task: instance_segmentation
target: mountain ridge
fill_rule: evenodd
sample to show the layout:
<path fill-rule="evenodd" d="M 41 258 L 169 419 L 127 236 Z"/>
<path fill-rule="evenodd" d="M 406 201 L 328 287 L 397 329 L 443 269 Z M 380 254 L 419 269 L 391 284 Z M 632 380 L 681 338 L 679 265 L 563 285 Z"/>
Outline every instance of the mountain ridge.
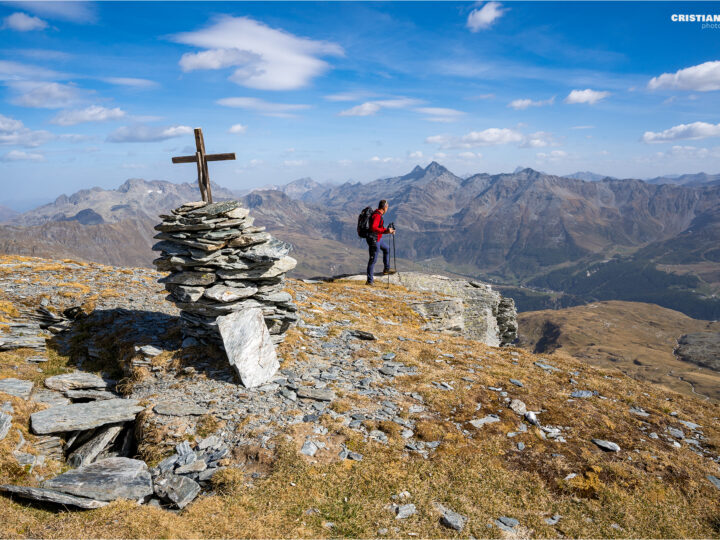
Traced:
<path fill-rule="evenodd" d="M 720 185 L 651 184 L 641 180 L 606 179 L 596 182 L 545 174 L 530 168 L 493 175 L 481 172 L 462 179 L 435 161 L 424 167 L 416 166 L 406 174 L 365 183 L 321 184 L 309 178 L 296 179 L 284 189 L 254 190 L 240 199 L 256 213 L 257 222 L 281 237 L 283 230 L 292 236 L 301 267 L 310 271 L 313 252 L 347 252 L 344 264 L 332 266 L 334 274 L 357 271 L 367 249 L 355 232 L 358 210 L 386 198 L 391 204 L 384 221 L 397 223 L 397 256 L 420 264 L 435 272 L 475 276 L 513 287 L 531 286 L 549 301 L 553 291 L 565 293 L 568 301 L 644 300 L 628 294 L 645 294 L 648 300 L 702 318 L 720 318 L 720 301 L 712 296 L 720 291 L 720 253 L 712 249 L 720 240 Z M 145 227 L 174 205 L 200 197 L 194 185 L 130 179 L 116 190 L 91 189 L 58 198 L 55 202 L 15 218 L 13 225 L 38 225 L 52 221 L 60 229 L 63 222 L 84 223 L 99 235 L 104 225 L 135 219 Z M 5 227 L 5 250 L 32 240 L 31 233 Z M 623 293 L 609 269 L 619 276 L 635 275 L 632 289 Z M 539 308 L 524 292 L 517 299 L 520 310 Z M 217 200 L 236 197 L 236 192 L 216 186 L 213 190 Z M 22 235 L 23 243 L 8 240 Z M 311 276 L 322 272 L 315 265 Z"/>

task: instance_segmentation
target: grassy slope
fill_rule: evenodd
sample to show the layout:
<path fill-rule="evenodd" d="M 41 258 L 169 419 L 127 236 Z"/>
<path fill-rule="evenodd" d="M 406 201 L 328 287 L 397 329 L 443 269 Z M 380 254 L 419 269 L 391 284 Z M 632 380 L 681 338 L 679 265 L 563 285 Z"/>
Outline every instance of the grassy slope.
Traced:
<path fill-rule="evenodd" d="M 609 301 L 557 310 L 548 310 L 519 313 L 521 341 L 522 345 L 532 350 L 542 336 L 544 324 L 549 321 L 560 328 L 560 336 L 557 342 L 558 349 L 598 367 L 615 367 L 636 379 L 660 384 L 676 391 L 691 394 L 693 390 L 699 394 L 709 396 L 716 400 L 720 399 L 720 373 L 679 360 L 672 354 L 677 338 L 684 333 L 709 331 L 720 332 L 720 323 L 693 319 L 681 313 L 652 304 L 633 302 Z"/>
<path fill-rule="evenodd" d="M 677 449 L 660 440 L 649 439 L 639 429 L 643 421 L 627 412 L 631 404 L 643 407 L 652 415 L 645 420 L 648 430 L 662 434 L 667 426 L 679 427 L 678 418 L 702 424 L 708 445 L 716 454 L 720 445 L 719 406 L 631 379 L 615 369 L 598 369 L 563 354 L 533 355 L 522 349 L 498 349 L 456 337 L 419 331 L 421 323 L 406 303 L 418 297 L 397 287 L 372 289 L 352 283 L 308 285 L 291 281 L 289 289 L 310 295 L 300 306 L 310 324 L 349 318 L 353 327 L 374 332 L 379 339 L 371 346 L 396 352 L 398 361 L 417 366 L 420 374 L 395 378 L 394 387 L 423 394 L 429 413 L 414 428 L 420 439 L 444 441 L 430 459 L 405 454 L 396 424 L 377 426 L 389 435 L 389 445 L 364 441 L 357 433 L 322 417 L 329 434 L 365 456 L 362 462 L 339 461 L 321 451 L 315 464 L 298 453 L 303 438 L 278 437 L 275 455 L 268 462 L 268 475 L 249 486 L 240 475 L 225 474 L 218 482 L 216 495 L 203 497 L 178 514 L 118 501 L 102 509 L 84 512 L 56 512 L 0 497 L 0 537 L 374 537 L 378 529 L 387 526 L 391 537 L 503 536 L 498 529 L 485 527 L 501 514 L 517 518 L 523 526 L 518 534 L 545 537 L 716 537 L 720 535 L 718 491 L 705 479 L 706 474 L 720 475 L 718 465 L 684 448 Z M 505 434 L 518 428 L 518 419 L 488 386 L 502 386 L 512 398 L 522 399 L 548 425 L 567 426 L 565 444 L 543 439 L 535 428 L 512 439 Z M 10 454 L 17 441 L 16 427 L 32 442 L 26 428 L 30 408 L 12 397 L 16 410 L 12 433 L 0 444 L 0 482 L 32 483 L 32 477 L 17 468 Z M 460 534 L 441 527 L 433 503 L 437 501 L 469 517 L 468 525 Z M 402 490 L 408 490 L 419 513 L 406 520 L 396 520 L 386 506 Z M 278 353 L 289 364 L 305 355 L 298 345 L 311 339 L 295 327 Z M 14 366 L 24 366 L 22 353 L 0 353 L 0 377 L 19 376 Z M 596 390 L 609 399 L 568 401 L 571 375 L 579 382 L 578 388 Z M 604 454 L 589 441 L 594 437 L 614 440 L 623 448 L 619 454 Z M 466 421 L 492 413 L 498 413 L 502 421 L 475 430 Z M 344 409 L 367 404 L 358 396 L 347 394 L 332 406 Z M 532 364 L 540 359 L 563 370 L 549 374 Z M 380 365 L 379 355 L 361 347 L 356 354 Z M 51 360 L 53 371 L 63 370 L 69 359 L 55 356 Z M 370 314 L 376 310 L 399 326 L 381 324 Z M 544 518 L 559 512 L 563 517 L 556 526 L 545 525 Z M 456 391 L 438 390 L 430 381 L 448 381 Z M 396 337 L 441 340 L 436 344 L 400 340 Z M 40 474 L 53 474 L 61 465 L 51 462 Z M 523 389 L 507 384 L 510 377 L 524 381 Z M 322 302 L 334 302 L 338 308 L 326 312 Z M 475 436 L 467 439 L 456 426 L 470 430 Z M 521 440 L 527 447 L 521 454 L 514 445 Z M 122 287 L 123 274 L 118 273 L 118 287 Z M 579 476 L 564 481 L 570 472 Z"/>

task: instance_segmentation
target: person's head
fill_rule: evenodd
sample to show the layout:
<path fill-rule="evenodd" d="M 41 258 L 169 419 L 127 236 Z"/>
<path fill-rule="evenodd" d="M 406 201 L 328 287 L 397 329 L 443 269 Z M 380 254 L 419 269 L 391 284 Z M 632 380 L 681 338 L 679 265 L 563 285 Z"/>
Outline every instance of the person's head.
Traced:
<path fill-rule="evenodd" d="M 381 199 L 378 205 L 378 211 L 383 214 L 388 210 L 389 205 L 387 201 L 383 199 L 382 201 Z"/>

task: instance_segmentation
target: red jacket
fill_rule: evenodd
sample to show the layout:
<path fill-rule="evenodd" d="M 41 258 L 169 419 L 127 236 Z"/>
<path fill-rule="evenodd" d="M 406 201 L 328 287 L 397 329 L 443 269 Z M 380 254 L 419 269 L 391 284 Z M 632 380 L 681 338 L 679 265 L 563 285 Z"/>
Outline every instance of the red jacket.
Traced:
<path fill-rule="evenodd" d="M 382 237 L 383 233 L 387 233 L 388 229 L 384 227 L 383 216 L 379 211 L 380 210 L 375 210 L 371 216 L 370 221 L 370 233 L 376 233 L 377 235 L 376 241 L 379 242 Z"/>

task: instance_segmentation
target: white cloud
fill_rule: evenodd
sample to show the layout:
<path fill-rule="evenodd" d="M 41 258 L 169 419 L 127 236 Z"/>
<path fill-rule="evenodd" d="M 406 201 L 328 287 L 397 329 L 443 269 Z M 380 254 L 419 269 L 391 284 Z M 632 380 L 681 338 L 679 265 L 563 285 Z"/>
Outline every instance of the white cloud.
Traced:
<path fill-rule="evenodd" d="M 434 154 L 433 157 L 434 160 L 443 159 L 447 157 L 447 154 L 443 152 L 438 152 Z"/>
<path fill-rule="evenodd" d="M 205 29 L 173 35 L 175 41 L 205 49 L 198 53 L 187 53 L 180 59 L 180 66 L 185 71 L 197 69 L 218 69 L 238 66 L 229 79 L 240 85 L 251 88 L 267 90 L 290 90 L 307 86 L 311 81 L 331 67 L 320 56 L 340 56 L 345 53 L 338 44 L 295 36 L 287 31 L 272 28 L 251 18 L 223 16 L 217 19 L 215 23 Z"/>
<path fill-rule="evenodd" d="M 228 133 L 237 134 L 242 134 L 246 132 L 247 126 L 240 124 L 234 124 L 229 128 Z"/>
<path fill-rule="evenodd" d="M 463 135 L 462 141 L 474 146 L 496 145 L 522 141 L 524 137 L 519 132 L 506 128 L 491 128 L 478 132 L 471 132 L 464 136 Z"/>
<path fill-rule="evenodd" d="M 21 32 L 37 30 L 42 30 L 48 26 L 47 22 L 37 17 L 27 15 L 21 12 L 16 12 L 4 18 L 2 28 L 6 28 Z"/>
<path fill-rule="evenodd" d="M 48 49 L 10 49 L 3 51 L 10 54 L 15 54 L 30 58 L 37 59 L 45 61 L 50 60 L 69 60 L 73 56 L 65 52 Z"/>
<path fill-rule="evenodd" d="M 309 109 L 311 106 L 304 104 L 293 104 L 269 102 L 258 98 L 244 97 L 236 97 L 232 98 L 224 98 L 217 101 L 218 104 L 229 107 L 241 108 L 255 111 L 267 116 L 286 117 L 294 116 L 291 112 Z"/>
<path fill-rule="evenodd" d="M 200 69 L 219 69 L 246 64 L 258 63 L 263 59 L 259 54 L 238 49 L 213 49 L 196 53 L 187 53 L 182 56 L 179 63 L 184 72 Z"/>
<path fill-rule="evenodd" d="M 712 124 L 704 122 L 696 122 L 689 124 L 681 124 L 660 132 L 654 132 L 648 131 L 643 134 L 642 140 L 647 143 L 655 143 L 672 141 L 677 140 L 695 140 L 720 136 L 720 124 Z"/>
<path fill-rule="evenodd" d="M 430 107 L 423 107 L 417 108 L 414 111 L 427 115 L 427 120 L 437 122 L 451 122 L 455 121 L 465 114 L 464 112 L 450 108 Z"/>
<path fill-rule="evenodd" d="M 506 128 L 489 128 L 482 131 L 473 131 L 461 137 L 457 137 L 445 134 L 427 137 L 425 143 L 435 144 L 443 148 L 469 148 L 481 146 L 501 145 L 516 142 L 522 142 L 526 139 L 523 134 L 515 130 Z"/>
<path fill-rule="evenodd" d="M 88 93 L 72 85 L 53 82 L 12 81 L 7 84 L 15 93 L 15 97 L 10 101 L 14 104 L 27 107 L 38 108 L 61 108 L 73 105 L 83 100 Z"/>
<path fill-rule="evenodd" d="M 384 157 L 374 156 L 368 161 L 375 163 L 387 163 L 391 162 L 398 161 L 396 158 L 390 157 Z"/>
<path fill-rule="evenodd" d="M 78 134 L 62 134 L 57 137 L 61 140 L 64 140 L 73 143 L 77 143 L 89 141 L 96 138 L 93 136 Z"/>
<path fill-rule="evenodd" d="M 461 152 L 457 154 L 460 158 L 468 160 L 477 159 L 481 158 L 482 154 L 478 152 L 478 153 L 471 152 L 467 151 L 468 152 Z"/>
<path fill-rule="evenodd" d="M 353 92 L 347 92 L 328 95 L 324 96 L 324 99 L 334 102 L 354 101 L 369 97 L 373 95 L 371 92 L 363 91 L 355 91 Z"/>
<path fill-rule="evenodd" d="M 136 88 L 151 88 L 159 86 L 157 82 L 147 79 L 140 78 L 122 77 L 108 77 L 101 79 L 104 81 L 113 84 L 121 86 L 126 86 Z"/>
<path fill-rule="evenodd" d="M 652 90 L 664 88 L 695 91 L 711 91 L 720 90 L 720 61 L 709 61 L 698 65 L 679 70 L 674 73 L 665 73 L 650 80 L 647 86 Z"/>
<path fill-rule="evenodd" d="M 78 23 L 88 23 L 95 22 L 97 18 L 95 5 L 91 2 L 77 1 L 52 1 L 40 2 L 32 0 L 12 2 L 14 6 L 19 7 L 25 10 L 45 17 L 70 21 Z"/>
<path fill-rule="evenodd" d="M 338 116 L 368 116 L 373 115 L 378 112 L 382 107 L 376 103 L 372 102 L 367 102 L 362 104 L 340 112 Z"/>
<path fill-rule="evenodd" d="M 537 153 L 536 155 L 539 160 L 544 161 L 556 161 L 561 159 L 567 157 L 567 153 L 561 150 L 554 150 L 548 153 Z"/>
<path fill-rule="evenodd" d="M 51 123 L 64 126 L 77 125 L 75 124 L 90 122 L 100 122 L 118 119 L 125 116 L 125 112 L 119 108 L 109 109 L 101 106 L 93 105 L 84 109 L 61 111 L 56 117 L 51 120 Z"/>
<path fill-rule="evenodd" d="M 303 160 L 286 160 L 282 163 L 287 167 L 293 167 L 305 165 L 307 163 Z"/>
<path fill-rule="evenodd" d="M 538 148 L 550 146 L 555 146 L 559 145 L 559 144 L 551 133 L 539 131 L 526 136 L 521 146 L 527 148 Z"/>
<path fill-rule="evenodd" d="M 548 105 L 553 105 L 555 98 L 554 96 L 546 100 L 534 101 L 530 99 L 518 99 L 514 100 L 508 104 L 508 107 L 512 108 L 516 110 L 522 110 L 526 109 L 530 107 L 538 107 Z"/>
<path fill-rule="evenodd" d="M 177 126 L 163 127 L 140 125 L 135 125 L 131 126 L 122 126 L 108 136 L 106 141 L 111 142 L 119 143 L 128 142 L 150 142 L 161 141 L 176 137 L 194 133 L 191 127 L 179 125 Z"/>
<path fill-rule="evenodd" d="M 0 80 L 7 81 L 19 81 L 31 79 L 34 80 L 44 80 L 62 78 L 62 74 L 55 71 L 39 67 L 11 61 L 0 60 Z"/>
<path fill-rule="evenodd" d="M 22 151 L 15 150 L 11 150 L 2 156 L 0 160 L 4 162 L 25 161 L 44 161 L 45 159 L 44 155 L 39 153 L 30 153 Z"/>
<path fill-rule="evenodd" d="M 483 29 L 489 28 L 506 11 L 499 2 L 489 1 L 479 9 L 474 9 L 469 15 L 467 21 L 467 26 L 473 33 Z"/>
<path fill-rule="evenodd" d="M 572 90 L 569 95 L 564 99 L 565 103 L 571 104 L 586 103 L 592 105 L 602 100 L 610 95 L 610 92 L 604 91 L 597 91 L 590 89 L 583 90 Z"/>
<path fill-rule="evenodd" d="M 396 109 L 405 108 L 418 105 L 423 102 L 420 100 L 409 98 L 393 98 L 391 99 L 369 101 L 338 113 L 339 116 L 369 116 L 375 114 L 384 108 Z"/>
<path fill-rule="evenodd" d="M 716 158 L 720 157 L 720 147 L 716 147 L 711 149 L 699 147 L 674 145 L 668 150 L 664 152 L 658 152 L 656 157 L 665 158 L 698 159 L 704 159 L 710 157 Z"/>
<path fill-rule="evenodd" d="M 42 130 L 34 131 L 24 126 L 23 122 L 0 114 L 0 145 L 13 145 L 29 147 L 37 147 L 54 138 L 53 134 L 47 131 Z"/>
<path fill-rule="evenodd" d="M 572 126 L 571 129 L 575 130 L 579 130 L 594 129 L 595 126 L 591 125 L 579 125 L 575 126 Z"/>
<path fill-rule="evenodd" d="M 408 157 L 411 159 L 421 159 L 423 156 L 423 152 L 419 150 L 408 153 Z"/>
<path fill-rule="evenodd" d="M 431 136 L 425 139 L 425 143 L 434 144 L 445 149 L 468 149 L 476 147 L 502 145 L 514 143 L 518 143 L 520 148 L 538 148 L 550 146 L 556 146 L 560 144 L 551 133 L 541 131 L 526 135 L 514 129 L 504 128 L 489 128 L 482 131 L 474 131 L 460 137 L 446 134 Z"/>

